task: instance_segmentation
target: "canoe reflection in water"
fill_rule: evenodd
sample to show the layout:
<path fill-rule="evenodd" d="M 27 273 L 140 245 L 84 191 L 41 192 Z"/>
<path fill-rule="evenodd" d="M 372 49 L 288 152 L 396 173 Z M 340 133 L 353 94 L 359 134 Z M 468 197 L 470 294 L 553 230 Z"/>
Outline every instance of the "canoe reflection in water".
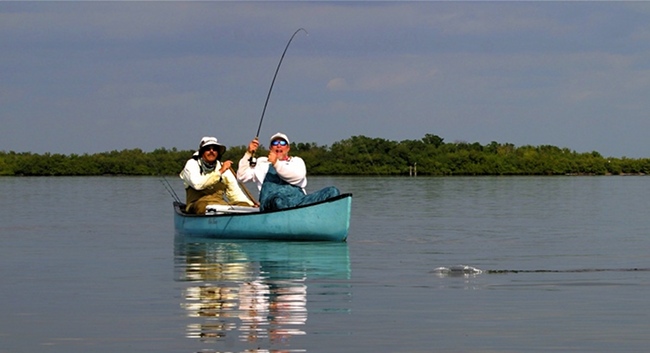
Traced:
<path fill-rule="evenodd" d="M 182 306 L 189 317 L 197 319 L 190 322 L 187 327 L 187 337 L 207 342 L 226 342 L 233 345 L 235 341 L 253 343 L 260 348 L 266 340 L 269 346 L 278 344 L 287 345 L 292 336 L 307 334 L 306 325 L 309 309 L 311 313 L 326 312 L 348 312 L 350 297 L 350 263 L 347 243 L 315 242 L 228 241 L 189 237 L 177 235 L 175 239 L 175 280 L 189 283 L 184 289 Z M 307 298 L 317 298 L 309 306 Z"/>

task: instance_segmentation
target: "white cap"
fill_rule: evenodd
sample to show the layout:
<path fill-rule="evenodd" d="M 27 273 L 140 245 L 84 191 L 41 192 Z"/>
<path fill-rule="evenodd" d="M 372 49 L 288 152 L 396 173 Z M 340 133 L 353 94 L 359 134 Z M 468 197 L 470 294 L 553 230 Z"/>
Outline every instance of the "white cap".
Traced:
<path fill-rule="evenodd" d="M 281 139 L 285 140 L 288 143 L 286 144 L 290 144 L 290 142 L 288 138 L 285 134 L 279 132 L 270 137 L 270 142 L 273 142 L 274 140 Z"/>

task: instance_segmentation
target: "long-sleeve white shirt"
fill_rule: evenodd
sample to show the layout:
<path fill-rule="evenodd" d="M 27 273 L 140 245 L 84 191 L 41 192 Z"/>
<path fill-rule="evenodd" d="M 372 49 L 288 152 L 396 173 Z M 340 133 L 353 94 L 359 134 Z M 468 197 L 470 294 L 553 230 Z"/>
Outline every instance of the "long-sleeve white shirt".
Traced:
<path fill-rule="evenodd" d="M 221 182 L 227 186 L 225 193 L 226 196 L 230 202 L 245 202 L 253 206 L 253 204 L 243 192 L 238 185 L 236 177 L 230 170 L 226 170 L 223 174 L 219 172 L 222 164 L 217 160 L 215 170 L 209 173 L 203 174 L 201 173 L 201 169 L 198 161 L 194 159 L 191 159 L 187 161 L 183 170 L 180 174 L 180 178 L 183 180 L 185 188 L 190 187 L 196 190 L 202 190 L 216 183 Z"/>
<path fill-rule="evenodd" d="M 278 176 L 288 183 L 300 187 L 305 194 L 305 188 L 307 184 L 306 171 L 306 167 L 304 161 L 299 157 L 292 156 L 286 160 L 277 160 L 274 166 L 277 172 Z M 256 167 L 250 167 L 249 160 L 251 154 L 247 152 L 239 161 L 237 175 L 237 179 L 242 182 L 255 182 L 260 191 L 262 184 L 271 164 L 266 157 L 258 157 Z"/>

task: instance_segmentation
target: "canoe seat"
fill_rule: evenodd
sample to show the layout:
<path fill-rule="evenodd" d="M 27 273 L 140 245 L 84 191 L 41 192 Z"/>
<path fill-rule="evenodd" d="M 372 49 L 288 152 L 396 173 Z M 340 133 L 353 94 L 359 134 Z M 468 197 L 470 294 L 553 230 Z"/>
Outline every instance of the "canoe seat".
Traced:
<path fill-rule="evenodd" d="M 227 205 L 213 204 L 206 206 L 206 215 L 220 214 L 237 213 L 252 213 L 259 212 L 259 208 L 255 207 L 241 206 L 235 206 Z"/>

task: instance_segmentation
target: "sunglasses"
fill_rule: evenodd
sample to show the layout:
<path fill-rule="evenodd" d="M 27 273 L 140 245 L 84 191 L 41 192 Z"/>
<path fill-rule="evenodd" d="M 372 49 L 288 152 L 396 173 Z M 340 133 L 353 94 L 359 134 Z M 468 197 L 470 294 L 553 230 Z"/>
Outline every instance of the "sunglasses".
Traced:
<path fill-rule="evenodd" d="M 210 150 L 218 152 L 219 150 L 217 146 L 211 145 L 212 146 L 207 146 L 202 148 L 201 150 L 204 152 Z"/>
<path fill-rule="evenodd" d="M 272 141 L 271 145 L 276 146 L 280 145 L 281 146 L 286 146 L 287 144 L 288 143 L 284 140 L 276 140 Z"/>

